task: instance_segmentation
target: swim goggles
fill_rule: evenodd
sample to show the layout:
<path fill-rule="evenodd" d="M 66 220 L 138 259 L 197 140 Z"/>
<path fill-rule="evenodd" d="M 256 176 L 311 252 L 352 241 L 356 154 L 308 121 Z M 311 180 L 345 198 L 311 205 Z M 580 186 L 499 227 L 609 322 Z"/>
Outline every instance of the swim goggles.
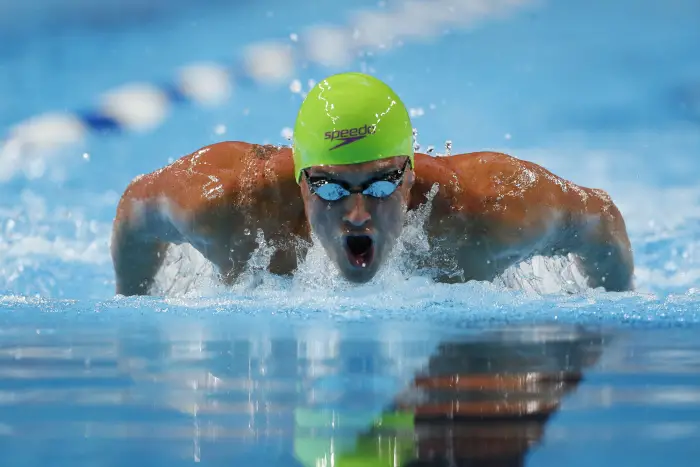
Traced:
<path fill-rule="evenodd" d="M 333 181 L 329 179 L 316 177 L 311 178 L 305 169 L 304 172 L 310 191 L 326 201 L 337 201 L 354 193 L 358 193 L 375 198 L 385 198 L 393 194 L 403 181 L 409 160 L 407 159 L 402 168 L 387 175 L 380 178 L 376 178 L 364 183 L 359 189 L 353 189 L 347 183 L 340 181 Z"/>

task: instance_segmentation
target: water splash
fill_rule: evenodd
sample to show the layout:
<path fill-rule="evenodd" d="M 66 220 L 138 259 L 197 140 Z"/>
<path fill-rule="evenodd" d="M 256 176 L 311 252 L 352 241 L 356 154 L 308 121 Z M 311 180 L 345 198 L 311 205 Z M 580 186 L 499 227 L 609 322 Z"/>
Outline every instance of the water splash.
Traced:
<path fill-rule="evenodd" d="M 257 229 L 256 236 L 256 242 L 258 246 L 253 252 L 240 279 L 237 281 L 237 285 L 246 289 L 254 288 L 263 282 L 265 276 L 270 275 L 266 272 L 269 267 L 272 257 L 276 250 L 275 247 L 266 241 L 264 233 L 262 229 Z"/>
<path fill-rule="evenodd" d="M 151 290 L 151 294 L 163 296 L 205 295 L 220 288 L 217 271 L 214 266 L 199 253 L 195 248 L 188 244 L 173 245 L 168 249 L 162 266 L 155 278 L 155 282 Z"/>
<path fill-rule="evenodd" d="M 439 276 L 459 277 L 464 274 L 453 258 L 444 253 L 444 258 L 436 258 L 425 229 L 439 185 L 435 184 L 427 195 L 426 200 L 418 209 L 407 212 L 405 226 L 395 247 L 378 273 L 369 283 L 359 286 L 345 281 L 315 236 L 307 243 L 300 239 L 294 239 L 299 265 L 292 277 L 280 277 L 266 272 L 276 248 L 267 242 L 261 229 L 257 231 L 256 240 L 258 246 L 249 259 L 244 271 L 231 287 L 220 284 L 217 271 L 200 253 L 188 245 L 174 246 L 169 249 L 162 269 L 157 275 L 153 293 L 167 297 L 186 296 L 196 297 L 229 293 L 270 297 L 274 295 L 286 294 L 288 299 L 299 300 L 303 303 L 313 302 L 330 308 L 342 296 L 366 296 L 371 297 L 389 292 L 388 300 L 405 295 L 408 288 L 421 288 L 431 284 L 436 287 L 435 278 Z M 534 295 L 581 292 L 587 289 L 585 278 L 576 267 L 573 258 L 548 258 L 536 257 L 509 268 L 487 287 L 502 290 L 512 289 Z M 428 269 L 423 266 L 429 262 L 434 263 L 438 259 L 439 269 Z"/>

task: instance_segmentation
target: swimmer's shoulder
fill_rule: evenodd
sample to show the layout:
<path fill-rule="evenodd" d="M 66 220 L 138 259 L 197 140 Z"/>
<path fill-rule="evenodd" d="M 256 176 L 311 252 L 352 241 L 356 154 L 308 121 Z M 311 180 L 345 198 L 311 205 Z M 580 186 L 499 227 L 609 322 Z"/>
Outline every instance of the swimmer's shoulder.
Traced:
<path fill-rule="evenodd" d="M 294 180 L 293 161 L 290 148 L 258 144 L 241 141 L 224 141 L 205 146 L 172 162 L 166 166 L 144 175 L 137 176 L 126 189 L 135 198 L 165 198 L 186 209 L 194 209 L 221 202 L 235 196 L 242 190 L 261 188 L 276 181 L 287 179 Z"/>
<path fill-rule="evenodd" d="M 519 178 L 545 174 L 551 174 L 547 170 L 536 164 L 505 153 L 493 151 L 479 151 L 443 157 L 433 157 L 432 166 L 439 165 L 443 171 L 450 171 L 462 181 L 475 188 L 490 189 L 495 185 L 512 182 Z"/>
<path fill-rule="evenodd" d="M 431 156 L 421 153 L 416 153 L 415 157 L 417 177 L 431 183 L 450 184 L 458 183 L 462 184 L 467 183 L 472 189 L 482 185 L 488 180 L 492 179 L 492 175 L 500 175 L 520 168 L 520 161 L 509 155 L 502 153 L 486 151 L 465 153 L 446 156 Z"/>
<path fill-rule="evenodd" d="M 191 172 L 205 172 L 209 173 L 218 172 L 220 176 L 241 177 L 250 175 L 251 171 L 255 172 L 259 169 L 274 170 L 284 170 L 292 161 L 291 149 L 287 147 L 253 143 L 242 141 L 224 141 L 205 146 L 177 160 L 167 167 L 174 171 L 187 170 Z"/>
<path fill-rule="evenodd" d="M 468 171 L 462 169 L 466 164 L 471 155 L 467 154 L 462 154 L 451 156 L 432 156 L 422 153 L 415 153 L 415 181 L 412 189 L 410 207 L 415 208 L 429 198 L 433 196 L 432 200 L 433 211 L 440 216 L 455 212 L 472 211 L 478 209 L 477 200 L 473 193 L 474 188 L 468 181 Z M 434 195 L 429 194 L 435 189 L 437 189 Z"/>
<path fill-rule="evenodd" d="M 446 172 L 455 173 L 467 173 L 482 172 L 486 170 L 501 170 L 506 167 L 516 164 L 520 161 L 514 157 L 504 153 L 489 151 L 481 151 L 477 152 L 462 153 L 446 156 L 432 156 L 422 153 L 415 153 L 416 172 L 427 172 L 428 174 Z"/>
<path fill-rule="evenodd" d="M 416 179 L 422 190 L 438 182 L 442 196 L 449 198 L 454 210 L 475 212 L 488 211 L 491 205 L 503 198 L 503 195 L 512 192 L 509 188 L 515 184 L 526 189 L 536 185 L 529 183 L 537 180 L 533 167 L 537 166 L 504 153 L 491 151 L 481 151 L 434 157 L 423 154 L 416 154 Z"/>
<path fill-rule="evenodd" d="M 609 198 L 604 191 L 582 187 L 553 173 L 539 164 L 499 152 L 483 151 L 440 158 L 442 163 L 454 171 L 454 178 L 458 180 L 463 193 L 463 200 L 467 197 L 484 211 L 526 210 L 535 206 L 547 206 L 555 204 L 573 209 L 593 197 L 604 203 L 610 204 Z"/>

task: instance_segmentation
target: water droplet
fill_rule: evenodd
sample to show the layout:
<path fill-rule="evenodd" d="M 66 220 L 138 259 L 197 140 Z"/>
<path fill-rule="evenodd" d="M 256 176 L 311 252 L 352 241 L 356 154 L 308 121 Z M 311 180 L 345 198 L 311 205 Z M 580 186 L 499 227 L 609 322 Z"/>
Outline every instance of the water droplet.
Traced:
<path fill-rule="evenodd" d="M 243 235 L 249 236 L 251 232 L 250 231 L 248 228 L 245 228 L 243 232 L 245 234 Z"/>
<path fill-rule="evenodd" d="M 413 147 L 414 151 L 419 151 L 420 149 L 420 145 L 418 141 L 418 132 L 416 128 L 413 128 L 412 132 L 413 136 Z"/>
<path fill-rule="evenodd" d="M 428 146 L 427 151 L 428 154 L 430 154 L 434 151 L 434 147 L 432 146 Z"/>
<path fill-rule="evenodd" d="M 446 152 L 445 155 L 447 156 L 451 156 L 452 142 L 451 140 L 447 140 L 445 143 L 445 148 Z"/>
<path fill-rule="evenodd" d="M 282 129 L 281 134 L 282 137 L 289 141 L 291 141 L 293 136 L 293 131 L 291 128 L 287 127 L 286 127 Z"/>
<path fill-rule="evenodd" d="M 89 161 L 90 159 L 90 154 L 88 153 L 83 153 L 82 157 L 83 157 L 84 160 Z"/>
<path fill-rule="evenodd" d="M 362 266 L 364 268 L 367 266 L 366 263 L 362 263 L 361 267 Z"/>
<path fill-rule="evenodd" d="M 292 93 L 300 93 L 302 89 L 302 84 L 300 80 L 296 79 L 295 79 L 290 83 L 289 88 Z"/>
<path fill-rule="evenodd" d="M 409 110 L 409 114 L 411 118 L 416 118 L 424 115 L 424 111 L 423 108 L 419 107 L 417 108 L 410 108 Z"/>
<path fill-rule="evenodd" d="M 297 42 L 298 38 L 298 35 L 295 33 L 291 33 L 290 36 L 291 41 L 296 42 Z"/>

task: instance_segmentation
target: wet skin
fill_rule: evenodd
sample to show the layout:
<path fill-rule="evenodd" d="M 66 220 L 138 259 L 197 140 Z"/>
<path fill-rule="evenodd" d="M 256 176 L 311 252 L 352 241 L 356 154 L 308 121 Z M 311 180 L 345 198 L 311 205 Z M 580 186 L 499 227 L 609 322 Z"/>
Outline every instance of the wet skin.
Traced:
<path fill-rule="evenodd" d="M 347 280 L 354 282 L 361 283 L 371 280 L 387 257 L 401 233 L 414 176 L 406 157 L 396 157 L 390 159 L 346 166 L 336 166 L 316 167 L 307 170 L 308 177 L 303 177 L 301 192 L 307 217 L 315 233 L 327 253 Z M 310 190 L 308 181 L 325 180 L 337 183 L 359 191 L 373 181 L 384 179 L 393 175 L 397 178 L 402 175 L 398 188 L 387 197 L 379 198 L 356 193 L 334 201 L 325 200 Z"/>
<path fill-rule="evenodd" d="M 458 274 L 445 273 L 437 279 L 451 283 L 470 280 L 491 280 L 511 265 L 536 255 L 550 256 L 574 253 L 591 286 L 616 291 L 632 289 L 633 257 L 622 215 L 604 191 L 581 187 L 556 176 L 540 166 L 499 153 L 479 152 L 438 158 L 416 153 L 414 170 L 408 168 L 400 186 L 389 198 L 378 200 L 356 193 L 331 203 L 310 192 L 306 176 L 297 185 L 290 149 L 228 141 L 206 147 L 150 174 L 138 177 L 126 188 L 117 208 L 111 247 L 118 294 L 148 294 L 170 244 L 189 243 L 217 267 L 225 284 L 233 282 L 257 246 L 255 233 L 260 229 L 275 250 L 268 270 L 276 274 L 292 274 L 297 266 L 300 239 L 309 242 L 312 230 L 345 278 L 354 282 L 367 282 L 380 270 L 402 229 L 406 210 L 413 210 L 427 202 L 430 189 L 437 185 L 425 227 L 432 253 L 421 261 L 420 267 L 460 270 Z M 311 180 L 322 177 L 345 183 L 351 189 L 359 188 L 371 179 L 402 169 L 406 157 L 348 166 L 316 167 L 307 170 Z M 372 241 L 368 252 L 366 238 L 347 238 L 366 234 Z"/>

